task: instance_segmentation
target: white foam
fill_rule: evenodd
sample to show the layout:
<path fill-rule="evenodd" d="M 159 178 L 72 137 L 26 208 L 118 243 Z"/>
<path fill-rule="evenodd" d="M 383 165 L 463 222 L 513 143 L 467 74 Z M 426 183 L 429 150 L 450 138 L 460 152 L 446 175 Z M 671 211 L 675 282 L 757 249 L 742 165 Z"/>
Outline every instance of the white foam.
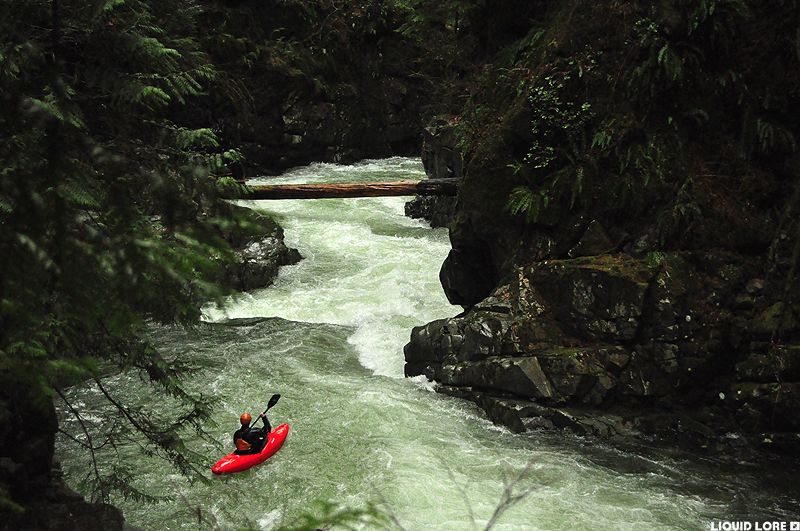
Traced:
<path fill-rule="evenodd" d="M 224 310 L 209 308 L 205 309 L 208 320 L 226 317 L 275 316 L 297 321 L 345 325 L 356 328 L 349 341 L 357 350 L 361 363 L 376 374 L 393 377 L 403 377 L 402 347 L 408 341 L 411 328 L 434 319 L 453 315 L 456 310 L 447 301 L 438 280 L 438 271 L 449 250 L 446 229 L 430 229 L 424 221 L 409 219 L 404 214 L 404 205 L 410 198 L 398 197 L 250 202 L 253 208 L 278 217 L 285 230 L 287 245 L 297 248 L 305 258 L 299 264 L 282 268 L 273 287 L 233 298 Z M 415 159 L 394 158 L 345 167 L 329 164 L 316 164 L 295 170 L 272 182 L 319 182 L 418 179 L 425 177 L 420 162 Z"/>

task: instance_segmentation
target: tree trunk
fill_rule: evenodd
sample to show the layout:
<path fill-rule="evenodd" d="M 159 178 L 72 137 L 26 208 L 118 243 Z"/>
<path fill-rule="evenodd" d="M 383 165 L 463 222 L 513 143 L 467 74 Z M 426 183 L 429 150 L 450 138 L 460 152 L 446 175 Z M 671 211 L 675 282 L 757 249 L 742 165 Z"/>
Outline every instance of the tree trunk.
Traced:
<path fill-rule="evenodd" d="M 255 185 L 247 187 L 246 191 L 238 195 L 232 194 L 225 197 L 232 199 L 270 200 L 279 199 L 307 199 L 365 197 L 396 196 L 435 195 L 445 195 L 454 196 L 457 192 L 458 179 L 427 179 L 419 181 L 407 181 L 351 183 L 298 184 L 276 185 Z"/>

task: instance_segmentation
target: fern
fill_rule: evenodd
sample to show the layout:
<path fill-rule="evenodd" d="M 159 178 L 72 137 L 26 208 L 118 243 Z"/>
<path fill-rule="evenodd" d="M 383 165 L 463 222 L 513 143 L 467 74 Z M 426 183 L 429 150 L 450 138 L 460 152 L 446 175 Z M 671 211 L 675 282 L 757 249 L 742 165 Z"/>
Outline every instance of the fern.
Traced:
<path fill-rule="evenodd" d="M 694 183 L 694 179 L 690 177 L 682 184 L 672 204 L 662 210 L 657 217 L 656 222 L 656 227 L 659 238 L 661 244 L 664 245 L 667 240 L 676 235 L 684 228 L 688 226 L 693 219 L 702 215 L 702 209 L 693 201 L 692 188 Z"/>
<path fill-rule="evenodd" d="M 779 123 L 761 117 L 756 120 L 756 132 L 758 139 L 758 144 L 762 153 L 768 153 L 780 148 L 788 152 L 795 152 L 797 147 L 793 133 L 786 127 Z"/>
<path fill-rule="evenodd" d="M 210 128 L 192 129 L 179 128 L 174 130 L 177 145 L 180 149 L 199 148 L 215 148 L 220 146 L 216 136 Z"/>
<path fill-rule="evenodd" d="M 96 191 L 88 188 L 86 183 L 80 183 L 73 181 L 66 181 L 57 185 L 57 192 L 67 203 L 72 204 L 79 208 L 97 208 L 101 206 L 101 201 L 96 195 Z"/>
<path fill-rule="evenodd" d="M 526 214 L 524 218 L 527 224 L 539 221 L 541 213 L 547 208 L 549 201 L 546 192 L 542 190 L 535 192 L 524 186 L 520 186 L 513 189 L 506 207 L 512 215 Z"/>
<path fill-rule="evenodd" d="M 102 0 L 96 3 L 94 14 L 95 17 L 99 15 L 104 11 L 109 11 L 121 5 L 125 4 L 126 0 Z"/>
<path fill-rule="evenodd" d="M 131 87 L 133 88 L 133 93 L 130 99 L 131 102 L 137 104 L 141 104 L 152 110 L 157 110 L 165 107 L 168 105 L 171 98 L 165 91 L 157 87 L 144 85 L 146 86 Z"/>

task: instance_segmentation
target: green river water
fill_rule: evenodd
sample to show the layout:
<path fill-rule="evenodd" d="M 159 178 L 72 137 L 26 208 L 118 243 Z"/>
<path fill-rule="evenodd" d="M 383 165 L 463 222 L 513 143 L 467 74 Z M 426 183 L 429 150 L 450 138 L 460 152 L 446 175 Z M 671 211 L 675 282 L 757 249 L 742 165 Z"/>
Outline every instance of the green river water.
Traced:
<path fill-rule="evenodd" d="M 215 441 L 193 440 L 194 449 L 208 456 L 208 482 L 189 482 L 158 460 L 142 455 L 133 443 L 119 449 L 136 475 L 136 485 L 173 500 L 149 505 L 114 499 L 130 524 L 148 531 L 210 529 L 235 530 L 247 520 L 268 531 L 313 510 L 319 500 L 357 508 L 369 500 L 380 504 L 408 531 L 461 531 L 485 528 L 509 482 L 519 479 L 514 491 L 529 493 L 502 516 L 493 529 L 507 531 L 560 530 L 716 530 L 742 522 L 781 522 L 789 529 L 800 516 L 794 473 L 773 459 L 745 463 L 733 458 L 688 455 L 639 442 L 623 446 L 567 434 L 534 432 L 520 435 L 493 425 L 474 404 L 436 394 L 433 385 L 420 378 L 404 379 L 402 350 L 413 326 L 461 312 L 446 301 L 438 281 L 438 270 L 449 249 L 447 232 L 403 216 L 405 198 L 365 198 L 243 203 L 275 215 L 285 229 L 287 244 L 300 250 L 305 260 L 283 269 L 273 287 L 232 298 L 224 308 L 206 308 L 208 322 L 247 317 L 269 318 L 246 326 L 210 326 L 191 332 L 160 328 L 153 331 L 154 342 L 168 355 L 209 358 L 209 368 L 188 383 L 189 388 L 221 398 L 211 432 Z M 259 413 L 274 392 L 283 396 L 268 415 L 273 426 L 286 421 L 291 427 L 284 448 L 265 464 L 240 474 L 214 477 L 209 470 L 215 460 L 232 450 L 230 439 L 242 412 Z M 419 159 L 394 158 L 348 166 L 317 164 L 295 170 L 273 182 L 342 182 L 413 179 L 425 176 Z M 64 440 L 57 450 L 69 483 L 78 486 L 92 463 Z M 119 374 L 107 383 L 143 405 L 168 410 L 169 404 L 149 404 L 150 397 L 135 378 Z M 90 418 L 102 419 L 103 411 L 95 409 L 97 389 L 75 389 L 70 395 Z"/>

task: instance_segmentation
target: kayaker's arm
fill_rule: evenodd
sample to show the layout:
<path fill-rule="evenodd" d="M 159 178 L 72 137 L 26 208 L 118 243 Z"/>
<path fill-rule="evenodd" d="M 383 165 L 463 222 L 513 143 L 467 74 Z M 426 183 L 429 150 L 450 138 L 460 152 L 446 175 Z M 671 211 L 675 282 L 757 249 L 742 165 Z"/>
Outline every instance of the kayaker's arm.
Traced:
<path fill-rule="evenodd" d="M 272 430 L 271 426 L 269 421 L 264 413 L 260 414 L 260 418 L 262 418 L 264 423 L 264 432 L 265 434 L 269 434 Z"/>
<path fill-rule="evenodd" d="M 265 427 L 264 425 L 265 435 L 272 431 L 270 423 L 266 417 L 266 413 L 275 405 L 276 405 L 281 396 L 280 394 L 274 394 L 270 399 L 266 408 L 260 415 L 259 413 L 259 418 L 263 418 Z"/>

